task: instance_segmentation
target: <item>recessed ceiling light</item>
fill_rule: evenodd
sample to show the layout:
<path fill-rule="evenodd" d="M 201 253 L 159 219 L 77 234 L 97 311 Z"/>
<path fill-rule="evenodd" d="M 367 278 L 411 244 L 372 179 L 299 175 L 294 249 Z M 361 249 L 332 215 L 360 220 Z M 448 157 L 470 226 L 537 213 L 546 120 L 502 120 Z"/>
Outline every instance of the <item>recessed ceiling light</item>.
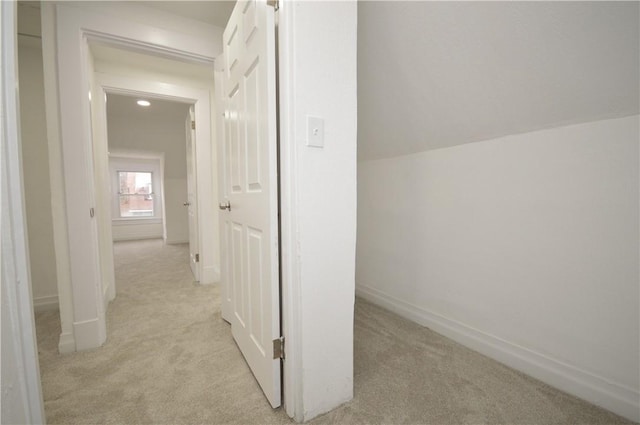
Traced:
<path fill-rule="evenodd" d="M 137 103 L 138 105 L 148 107 L 146 106 L 150 106 L 150 102 L 146 100 L 138 100 Z"/>

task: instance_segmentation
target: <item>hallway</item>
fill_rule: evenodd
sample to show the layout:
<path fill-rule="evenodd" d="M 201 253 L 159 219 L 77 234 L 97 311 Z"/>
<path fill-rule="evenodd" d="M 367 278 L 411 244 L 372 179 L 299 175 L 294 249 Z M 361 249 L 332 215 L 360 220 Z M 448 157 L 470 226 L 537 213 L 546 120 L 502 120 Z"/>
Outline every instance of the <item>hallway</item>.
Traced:
<path fill-rule="evenodd" d="M 57 352 L 59 320 L 57 311 L 39 313 L 36 319 L 43 389 L 47 422 L 53 424 L 104 423 L 108 424 L 157 423 L 288 423 L 290 419 L 280 410 L 273 411 L 266 401 L 231 336 L 230 326 L 220 318 L 218 285 L 202 286 L 194 283 L 189 266 L 187 245 L 164 245 L 161 239 L 143 241 L 119 242 L 114 245 L 116 269 L 117 298 L 109 307 L 107 317 L 108 338 L 104 346 L 96 350 L 60 356 Z"/>
<path fill-rule="evenodd" d="M 194 284 L 188 263 L 187 245 L 164 245 L 160 240 L 115 243 L 116 274 L 118 295 L 108 310 L 108 341 L 101 349 L 61 356 L 56 352 L 60 323 L 56 311 L 39 313 L 36 318 L 46 416 L 48 424 L 178 424 L 277 424 L 292 423 L 282 409 L 272 410 L 250 372 L 231 336 L 230 326 L 220 318 L 218 285 L 202 286 Z M 310 422 L 314 424 L 417 424 L 622 424 L 630 422 L 515 371 L 433 332 L 358 298 L 355 313 L 354 400 Z"/>

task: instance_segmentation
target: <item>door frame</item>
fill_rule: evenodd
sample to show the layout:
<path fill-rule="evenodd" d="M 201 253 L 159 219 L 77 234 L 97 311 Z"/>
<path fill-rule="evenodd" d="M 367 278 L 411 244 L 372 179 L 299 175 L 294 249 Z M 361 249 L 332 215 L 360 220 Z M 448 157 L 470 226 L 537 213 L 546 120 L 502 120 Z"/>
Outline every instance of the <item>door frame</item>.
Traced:
<path fill-rule="evenodd" d="M 123 25 L 123 18 L 68 4 L 54 4 L 44 2 L 42 6 L 43 46 L 47 111 L 47 133 L 50 150 L 50 173 L 52 177 L 52 196 L 61 199 L 53 204 L 54 227 L 60 229 L 54 236 L 56 249 L 60 303 L 62 320 L 61 351 L 74 351 L 79 336 L 70 325 L 75 319 L 72 302 L 73 259 L 69 251 L 71 227 L 66 212 L 75 206 L 65 200 L 65 189 L 63 159 L 64 124 L 59 112 L 60 98 L 65 92 L 58 80 L 59 53 L 64 49 L 72 49 L 73 63 L 68 64 L 72 72 L 66 76 L 66 84 L 83 93 L 82 87 L 88 87 L 88 77 L 85 72 L 86 64 L 86 36 L 102 36 L 108 41 L 130 49 L 200 62 L 211 63 L 222 51 L 212 46 L 212 41 L 181 32 L 156 28 L 130 21 Z M 282 332 L 286 340 L 286 359 L 283 363 L 283 401 L 287 414 L 300 422 L 304 417 L 301 318 L 301 284 L 299 236 L 299 224 L 296 216 L 299 204 L 298 185 L 295 177 L 298 172 L 295 123 L 295 84 L 291 77 L 295 76 L 294 51 L 295 8 L 291 2 L 283 1 L 280 7 L 278 45 L 279 54 L 280 136 L 281 230 L 282 234 L 281 253 L 281 298 Z M 75 124 L 89 129 L 87 112 L 77 115 L 83 118 Z M 81 108 L 88 109 L 87 97 L 75 93 Z M 73 148 L 84 149 L 82 139 L 76 137 L 71 143 Z"/>
<path fill-rule="evenodd" d="M 198 205 L 200 197 L 198 195 L 198 184 L 197 173 L 198 151 L 196 143 L 198 139 L 197 134 L 193 125 L 196 121 L 195 110 L 195 105 L 190 105 L 185 121 L 186 151 L 187 188 L 186 205 L 187 209 L 189 256 L 190 267 L 196 281 L 200 282 L 201 270 L 201 263 L 198 258 L 201 238 L 199 232 L 199 212 Z M 195 199 L 195 210 L 191 204 Z"/>
<path fill-rule="evenodd" d="M 9 421 L 23 421 L 27 423 L 44 423 L 45 419 L 41 386 L 32 298 L 25 205 L 24 200 L 18 88 L 17 49 L 17 2 L 0 2 L 0 42 L 1 50 L 0 113 L 1 162 L 0 179 L 2 194 L 1 210 L 2 260 L 0 264 L 2 292 L 2 351 L 16 362 L 6 366 L 14 368 L 13 376 L 2 376 L 2 416 Z M 3 370 L 7 360 L 3 356 Z"/>
<path fill-rule="evenodd" d="M 43 39 L 51 37 L 43 46 L 45 73 L 53 76 L 45 79 L 45 93 L 47 100 L 48 131 L 53 199 L 60 199 L 54 209 L 54 227 L 63 230 L 54 235 L 58 265 L 58 286 L 62 324 L 62 331 L 59 347 L 66 352 L 100 347 L 106 339 L 106 321 L 105 306 L 114 292 L 108 289 L 105 295 L 103 279 L 108 281 L 110 249 L 100 243 L 111 227 L 102 225 L 100 239 L 97 220 L 89 220 L 89 210 L 100 202 L 96 192 L 97 175 L 92 169 L 95 159 L 94 150 L 91 103 L 86 91 L 91 91 L 92 83 L 90 40 L 114 45 L 131 50 L 190 62 L 212 64 L 216 53 L 215 40 L 189 33 L 149 26 L 109 13 L 100 13 L 91 6 L 46 3 L 42 5 Z M 200 198 L 212 205 L 203 212 L 213 211 L 213 194 Z M 204 160 L 211 161 L 212 154 L 205 147 L 201 154 Z M 212 234 L 215 226 L 201 226 L 202 234 Z M 204 255 L 215 258 L 213 252 L 216 248 L 212 242 Z M 205 117 L 201 128 L 210 130 L 211 126 L 203 123 L 210 117 Z M 104 220 L 102 207 L 98 212 L 102 224 Z M 106 168 L 104 163 L 96 162 L 101 171 Z M 195 95 L 189 98 L 195 101 L 203 100 Z M 217 277 L 213 268 L 211 281 Z M 212 180 L 202 173 L 203 180 Z M 210 102 L 207 93 L 205 101 Z"/>
<path fill-rule="evenodd" d="M 284 407 L 287 414 L 298 422 L 303 422 L 305 418 L 303 392 L 302 324 L 302 283 L 300 257 L 298 212 L 299 198 L 299 191 L 297 175 L 299 164 L 296 135 L 296 91 L 295 80 L 296 70 L 294 45 L 295 35 L 295 8 L 291 1 L 282 1 L 277 13 L 276 26 L 278 95 L 279 135 L 280 208 L 281 314 L 281 328 L 286 341 L 286 359 L 283 363 L 283 393 Z"/>
<path fill-rule="evenodd" d="M 213 196 L 201 196 L 201 193 L 213 193 L 214 187 L 212 178 L 214 174 L 211 161 L 212 149 L 209 140 L 213 140 L 211 129 L 211 106 L 208 90 L 200 89 L 125 76 L 96 72 L 95 77 L 95 88 L 98 92 L 98 100 L 109 94 L 116 94 L 179 102 L 193 106 L 196 120 L 195 139 L 196 162 L 195 166 L 197 217 L 211 216 L 215 212 Z M 198 240 L 198 250 L 203 260 L 196 264 L 200 278 L 201 283 L 212 283 L 218 279 L 219 273 L 218 268 L 213 260 L 213 236 L 211 231 L 205 233 L 201 231 Z M 95 102 L 98 108 L 99 120 L 106 124 L 107 116 L 104 102 Z M 111 193 L 107 187 L 101 187 L 99 196 L 107 202 L 111 202 Z M 99 143 L 104 148 L 103 155 L 106 155 L 107 140 L 106 125 L 102 125 L 104 132 Z M 112 238 L 106 235 L 101 242 L 105 244 L 103 249 L 109 249 Z M 103 218 L 110 230 L 111 222 L 111 217 L 104 214 Z M 215 232 L 215 226 L 206 226 L 198 220 L 198 228 L 210 228 Z M 111 300 L 115 295 L 115 287 L 112 295 L 109 291 Z M 113 269 L 113 258 L 109 267 Z"/>

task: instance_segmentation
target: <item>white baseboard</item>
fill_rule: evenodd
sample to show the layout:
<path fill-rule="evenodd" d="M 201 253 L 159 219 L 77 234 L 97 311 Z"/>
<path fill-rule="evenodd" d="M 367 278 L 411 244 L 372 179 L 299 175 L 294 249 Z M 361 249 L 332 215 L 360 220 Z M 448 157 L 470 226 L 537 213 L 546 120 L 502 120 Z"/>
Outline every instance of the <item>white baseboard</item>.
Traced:
<path fill-rule="evenodd" d="M 201 284 L 210 284 L 215 283 L 220 281 L 220 272 L 218 267 L 212 266 L 202 268 L 202 273 L 200 281 Z"/>
<path fill-rule="evenodd" d="M 176 239 L 174 240 L 170 239 L 166 239 L 165 242 L 167 244 L 174 245 L 181 244 L 185 244 L 189 243 L 189 240 L 187 238 L 186 240 L 182 239 Z"/>
<path fill-rule="evenodd" d="M 150 235 L 123 235 L 116 237 L 115 236 L 112 241 L 117 242 L 134 241 L 139 240 L 158 239 L 162 239 L 162 236 L 160 236 L 152 234 Z"/>
<path fill-rule="evenodd" d="M 58 349 L 60 354 L 64 354 L 74 352 L 76 351 L 75 339 L 72 333 L 62 333 L 59 340 Z"/>
<path fill-rule="evenodd" d="M 98 319 L 96 318 L 90 320 L 73 323 L 75 342 L 75 347 L 77 351 L 87 350 L 100 347 L 105 341 L 103 338 L 103 333 Z"/>
<path fill-rule="evenodd" d="M 103 302 L 104 304 L 103 306 L 105 313 L 108 309 L 109 304 L 115 297 L 115 291 L 112 291 L 112 284 L 109 284 L 108 286 L 103 289 Z"/>
<path fill-rule="evenodd" d="M 356 295 L 392 311 L 406 318 L 433 330 L 485 355 L 557 388 L 636 422 L 640 421 L 640 392 L 634 389 L 602 377 L 489 334 L 462 323 L 452 320 L 423 308 L 398 299 L 382 291 L 359 283 L 356 287 Z"/>
<path fill-rule="evenodd" d="M 57 294 L 52 296 L 47 296 L 34 298 L 33 303 L 34 312 L 50 311 L 59 309 L 59 303 Z"/>

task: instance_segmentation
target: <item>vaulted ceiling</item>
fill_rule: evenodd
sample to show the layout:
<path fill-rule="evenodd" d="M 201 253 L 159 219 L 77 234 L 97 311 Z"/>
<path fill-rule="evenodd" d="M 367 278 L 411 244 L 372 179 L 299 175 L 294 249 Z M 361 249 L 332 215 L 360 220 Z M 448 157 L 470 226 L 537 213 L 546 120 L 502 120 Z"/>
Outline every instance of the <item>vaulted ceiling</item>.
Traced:
<path fill-rule="evenodd" d="M 631 115 L 640 113 L 640 34 L 639 29 L 640 11 L 638 2 L 359 2 L 358 31 L 358 146 L 360 159 L 382 158 L 447 147 L 546 128 L 601 119 Z"/>

